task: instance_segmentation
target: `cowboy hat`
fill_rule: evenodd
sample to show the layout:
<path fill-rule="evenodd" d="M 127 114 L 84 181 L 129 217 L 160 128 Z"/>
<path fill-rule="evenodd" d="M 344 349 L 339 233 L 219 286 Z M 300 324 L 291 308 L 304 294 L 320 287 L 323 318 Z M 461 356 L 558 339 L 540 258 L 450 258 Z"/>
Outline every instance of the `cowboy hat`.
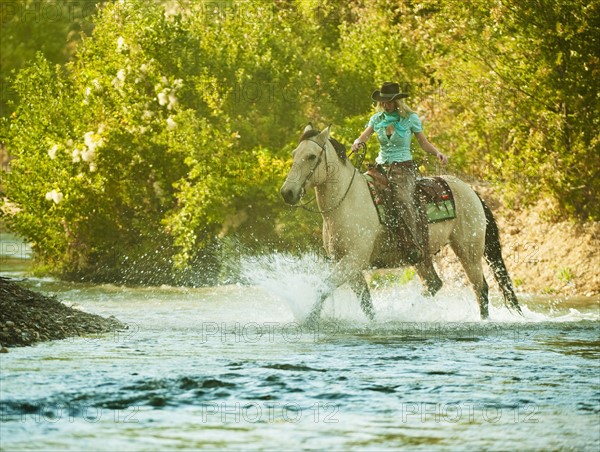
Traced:
<path fill-rule="evenodd" d="M 374 101 L 383 102 L 389 102 L 399 98 L 404 98 L 408 97 L 408 93 L 400 93 L 399 83 L 388 82 L 384 82 L 380 90 L 375 90 L 371 96 Z"/>

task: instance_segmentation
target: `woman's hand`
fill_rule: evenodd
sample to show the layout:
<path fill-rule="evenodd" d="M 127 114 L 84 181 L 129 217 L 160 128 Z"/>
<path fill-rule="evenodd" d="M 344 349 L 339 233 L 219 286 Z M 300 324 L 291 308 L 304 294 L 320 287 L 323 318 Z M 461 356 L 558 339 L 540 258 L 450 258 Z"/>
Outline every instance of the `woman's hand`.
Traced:
<path fill-rule="evenodd" d="M 444 154 L 440 152 L 430 143 L 426 137 L 423 132 L 416 132 L 415 135 L 422 149 L 426 152 L 434 156 L 445 166 L 448 162 L 448 157 Z"/>
<path fill-rule="evenodd" d="M 358 151 L 363 143 L 360 139 L 361 138 L 359 138 L 355 140 L 351 147 L 352 151 Z"/>
<path fill-rule="evenodd" d="M 371 135 L 373 134 L 374 130 L 372 126 L 368 126 L 363 132 L 354 142 L 351 147 L 352 151 L 358 151 L 360 147 L 366 143 Z"/>
<path fill-rule="evenodd" d="M 448 157 L 444 154 L 438 151 L 436 156 L 443 165 L 449 164 L 448 163 Z"/>

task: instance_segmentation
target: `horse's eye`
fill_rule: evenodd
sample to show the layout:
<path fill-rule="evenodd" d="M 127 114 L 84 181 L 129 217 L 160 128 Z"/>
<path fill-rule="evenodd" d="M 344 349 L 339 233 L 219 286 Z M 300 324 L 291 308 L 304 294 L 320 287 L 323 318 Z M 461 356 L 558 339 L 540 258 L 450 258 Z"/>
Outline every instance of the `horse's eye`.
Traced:
<path fill-rule="evenodd" d="M 316 159 L 318 157 L 314 154 L 312 154 L 308 156 L 307 159 L 307 160 L 312 161 Z"/>

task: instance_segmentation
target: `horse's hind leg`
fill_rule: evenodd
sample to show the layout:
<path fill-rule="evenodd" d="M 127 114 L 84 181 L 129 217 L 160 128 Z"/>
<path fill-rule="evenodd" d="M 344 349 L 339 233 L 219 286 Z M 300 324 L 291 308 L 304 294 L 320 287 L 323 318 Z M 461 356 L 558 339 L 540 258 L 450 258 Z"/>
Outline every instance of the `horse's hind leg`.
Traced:
<path fill-rule="evenodd" d="M 355 277 L 350 280 L 350 284 L 352 289 L 360 301 L 361 308 L 370 321 L 374 320 L 375 313 L 369 288 L 367 283 L 362 272 L 359 272 Z"/>
<path fill-rule="evenodd" d="M 480 313 L 481 319 L 487 319 L 489 316 L 489 301 L 488 294 L 489 290 L 488 285 L 485 279 L 482 265 L 483 255 L 483 247 L 474 246 L 465 248 L 453 247 L 464 269 L 476 295 L 480 309 Z"/>

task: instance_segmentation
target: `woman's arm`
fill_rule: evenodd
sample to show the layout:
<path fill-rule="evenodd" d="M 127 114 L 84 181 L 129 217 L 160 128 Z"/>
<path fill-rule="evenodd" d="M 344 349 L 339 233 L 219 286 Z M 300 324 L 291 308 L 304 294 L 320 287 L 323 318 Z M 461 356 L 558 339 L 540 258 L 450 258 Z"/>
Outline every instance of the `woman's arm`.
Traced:
<path fill-rule="evenodd" d="M 354 142 L 351 148 L 353 151 L 357 151 L 359 147 L 360 143 L 366 143 L 372 134 L 373 134 L 374 130 L 372 126 L 368 126 L 359 137 Z"/>
<path fill-rule="evenodd" d="M 415 135 L 417 139 L 419 144 L 424 151 L 437 157 L 440 161 L 444 165 L 448 163 L 448 157 L 444 154 L 438 151 L 428 140 L 423 132 L 416 132 Z"/>

